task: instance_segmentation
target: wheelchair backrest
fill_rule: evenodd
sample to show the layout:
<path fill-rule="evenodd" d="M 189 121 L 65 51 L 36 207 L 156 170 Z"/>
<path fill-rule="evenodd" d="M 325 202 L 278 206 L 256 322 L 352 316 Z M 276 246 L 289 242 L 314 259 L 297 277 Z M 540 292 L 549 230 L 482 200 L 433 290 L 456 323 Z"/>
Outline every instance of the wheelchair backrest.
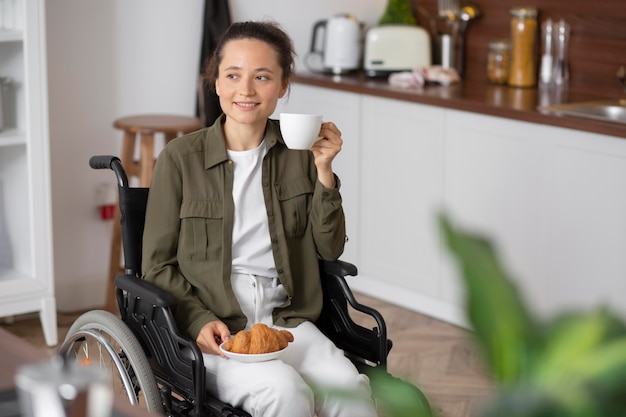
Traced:
<path fill-rule="evenodd" d="M 144 228 L 146 210 L 149 188 L 139 188 L 119 187 L 119 203 L 121 218 L 121 226 L 124 257 L 125 273 L 141 277 L 142 247 L 142 240 Z"/>
<path fill-rule="evenodd" d="M 205 373 L 202 355 L 196 343 L 181 335 L 176 326 L 170 307 L 175 304 L 175 298 L 165 291 L 141 279 L 142 248 L 145 219 L 149 188 L 130 187 L 126 173 L 118 157 L 109 155 L 93 156 L 89 162 L 93 169 L 110 169 L 115 172 L 118 184 L 120 219 L 124 258 L 125 274 L 117 276 L 115 280 L 117 300 L 122 320 L 134 334 L 143 348 L 156 378 L 164 389 L 174 393 L 193 409 L 195 415 L 202 415 L 207 407 L 218 409 L 224 408 L 222 402 L 205 396 Z"/>
<path fill-rule="evenodd" d="M 127 274 L 141 277 L 142 241 L 145 219 L 146 208 L 149 188 L 131 188 L 125 171 L 119 158 L 112 155 L 95 155 L 90 158 L 89 163 L 90 167 L 94 169 L 111 169 L 115 173 L 118 185 L 120 217 L 125 268 Z"/>

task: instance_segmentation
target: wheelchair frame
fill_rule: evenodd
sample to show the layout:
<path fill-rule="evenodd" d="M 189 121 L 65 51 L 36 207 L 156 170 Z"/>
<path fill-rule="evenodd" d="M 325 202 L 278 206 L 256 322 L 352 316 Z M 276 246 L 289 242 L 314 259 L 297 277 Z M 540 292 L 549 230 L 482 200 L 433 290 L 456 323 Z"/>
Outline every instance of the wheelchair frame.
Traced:
<path fill-rule="evenodd" d="M 113 369 L 115 382 L 133 404 L 140 404 L 152 411 L 161 412 L 169 416 L 191 415 L 230 416 L 250 417 L 248 413 L 234 408 L 211 396 L 205 391 L 205 372 L 203 359 L 198 344 L 179 333 L 170 307 L 177 301 L 171 294 L 141 279 L 141 248 L 147 198 L 149 188 L 130 188 L 127 176 L 118 157 L 109 155 L 91 157 L 89 164 L 93 169 L 112 169 L 116 175 L 119 194 L 125 273 L 116 277 L 115 284 L 120 317 L 104 311 L 89 311 L 77 319 L 59 350 L 59 354 L 91 362 L 90 352 L 94 349 L 101 355 L 105 354 Z M 386 326 L 382 315 L 374 309 L 357 302 L 344 277 L 357 275 L 357 267 L 344 261 L 320 261 L 321 278 L 324 294 L 324 301 L 322 313 L 316 324 L 355 364 L 362 373 L 375 368 L 386 370 L 387 358 L 393 343 L 387 338 Z M 350 316 L 349 307 L 373 318 L 377 325 L 370 330 L 355 323 Z"/>

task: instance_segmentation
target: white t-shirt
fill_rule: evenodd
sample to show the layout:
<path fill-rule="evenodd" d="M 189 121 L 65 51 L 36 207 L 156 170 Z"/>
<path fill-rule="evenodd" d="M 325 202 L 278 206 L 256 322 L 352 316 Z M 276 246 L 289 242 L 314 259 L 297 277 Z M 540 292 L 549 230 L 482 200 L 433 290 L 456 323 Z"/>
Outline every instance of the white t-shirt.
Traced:
<path fill-rule="evenodd" d="M 232 273 L 250 274 L 267 277 L 276 277 L 276 268 L 272 252 L 270 235 L 262 187 L 262 162 L 266 152 L 265 140 L 257 149 L 243 151 L 227 151 L 229 158 L 233 161 L 234 171 L 233 196 L 235 210 L 234 215 L 232 258 Z"/>

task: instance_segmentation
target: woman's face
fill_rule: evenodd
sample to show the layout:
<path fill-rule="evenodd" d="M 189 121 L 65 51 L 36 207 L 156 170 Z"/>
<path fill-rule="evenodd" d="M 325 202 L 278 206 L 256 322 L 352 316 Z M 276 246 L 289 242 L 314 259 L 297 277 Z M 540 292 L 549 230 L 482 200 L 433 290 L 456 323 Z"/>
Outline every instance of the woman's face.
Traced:
<path fill-rule="evenodd" d="M 264 127 L 268 118 L 275 110 L 278 99 L 284 96 L 287 88 L 287 82 L 283 82 L 282 78 L 283 72 L 278 62 L 277 52 L 267 43 L 253 39 L 230 40 L 224 47 L 223 58 L 218 68 L 218 75 L 215 85 L 222 109 L 231 123 L 233 121 L 243 124 L 257 125 Z"/>

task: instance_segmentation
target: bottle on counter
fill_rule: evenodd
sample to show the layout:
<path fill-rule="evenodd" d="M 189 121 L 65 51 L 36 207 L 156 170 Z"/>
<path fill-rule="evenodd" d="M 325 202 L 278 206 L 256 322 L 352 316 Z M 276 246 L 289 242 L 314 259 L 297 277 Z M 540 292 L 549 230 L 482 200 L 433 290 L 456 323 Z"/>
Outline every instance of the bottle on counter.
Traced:
<path fill-rule="evenodd" d="M 554 32 L 556 43 L 556 59 L 554 64 L 553 81 L 555 85 L 559 87 L 566 86 L 569 80 L 568 52 L 568 48 L 570 36 L 570 26 L 562 19 L 554 25 Z"/>
<path fill-rule="evenodd" d="M 510 62 L 510 42 L 507 40 L 494 40 L 489 43 L 489 47 L 487 65 L 487 78 L 490 83 L 502 85 L 508 83 Z"/>
<path fill-rule="evenodd" d="M 532 7 L 518 7 L 510 10 L 511 18 L 511 64 L 509 74 L 508 85 L 516 87 L 532 87 L 536 85 L 537 81 L 537 71 L 535 51 L 536 49 L 537 27 L 537 9 Z"/>
<path fill-rule="evenodd" d="M 553 25 L 552 21 L 549 17 L 542 25 L 542 33 L 543 53 L 541 58 L 540 73 L 539 71 L 540 79 L 540 84 L 546 86 L 552 82 L 554 61 L 553 44 Z"/>

